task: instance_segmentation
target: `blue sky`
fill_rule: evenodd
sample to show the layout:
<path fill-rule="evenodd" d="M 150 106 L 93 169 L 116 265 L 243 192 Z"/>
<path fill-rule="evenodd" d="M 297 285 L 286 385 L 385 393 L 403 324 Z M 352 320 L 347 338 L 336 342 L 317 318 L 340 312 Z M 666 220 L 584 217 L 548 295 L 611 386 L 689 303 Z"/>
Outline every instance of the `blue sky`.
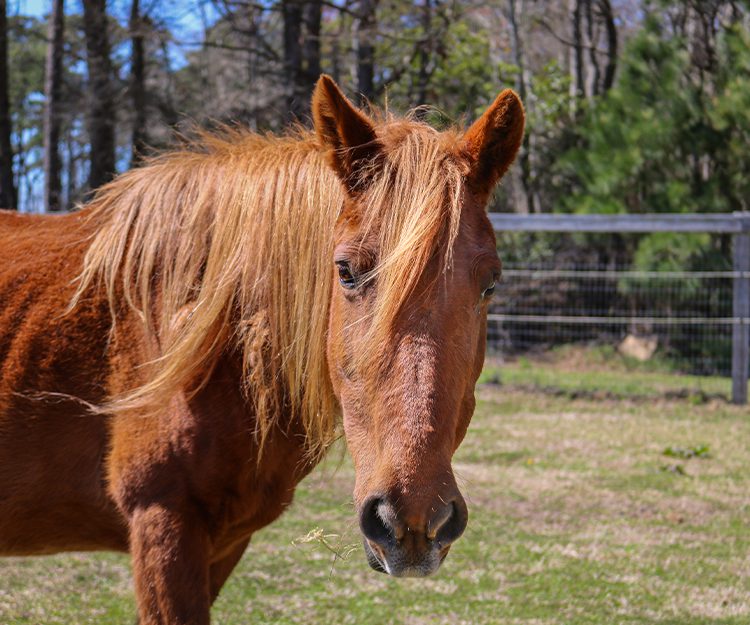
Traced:
<path fill-rule="evenodd" d="M 184 29 L 182 34 L 192 34 L 202 29 L 202 22 L 198 2 L 188 2 L 177 0 L 172 0 L 169 4 L 168 12 L 170 16 L 170 22 L 175 22 L 180 29 Z M 8 4 L 8 10 L 10 14 L 23 14 L 37 16 L 42 16 L 48 13 L 51 5 L 51 0 L 12 0 Z M 130 10 L 130 0 L 108 0 L 108 10 L 116 15 L 127 16 Z M 71 12 L 82 11 L 81 0 L 66 0 L 66 13 Z M 154 9 L 159 13 L 160 0 L 148 0 L 142 3 L 142 10 Z M 215 16 L 215 12 L 208 2 L 203 2 L 205 12 L 210 20 Z"/>
<path fill-rule="evenodd" d="M 20 0 L 15 7 L 13 3 L 9 3 L 9 11 L 14 12 L 35 15 L 42 15 L 48 12 L 50 3 L 49 0 Z M 17 5 L 18 11 L 15 10 Z"/>
<path fill-rule="evenodd" d="M 173 68 L 177 69 L 186 63 L 185 52 L 196 46 L 190 42 L 201 42 L 203 38 L 203 20 L 205 19 L 210 23 L 217 18 L 216 11 L 208 0 L 171 0 L 168 4 L 162 0 L 142 0 L 141 9 L 167 20 L 175 41 L 168 47 Z M 8 4 L 9 15 L 20 14 L 41 17 L 49 13 L 52 0 L 11 0 Z M 131 5 L 131 0 L 107 0 L 107 9 L 109 13 L 116 16 L 122 23 L 127 21 Z M 82 0 L 65 0 L 65 13 L 82 12 Z"/>

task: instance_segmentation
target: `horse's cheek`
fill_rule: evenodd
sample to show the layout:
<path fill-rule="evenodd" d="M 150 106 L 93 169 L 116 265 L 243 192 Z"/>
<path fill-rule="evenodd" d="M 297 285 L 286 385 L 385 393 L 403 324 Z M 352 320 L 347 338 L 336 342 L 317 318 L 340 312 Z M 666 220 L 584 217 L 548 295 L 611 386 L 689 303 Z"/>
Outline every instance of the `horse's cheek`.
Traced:
<path fill-rule="evenodd" d="M 469 425 L 475 409 L 476 402 L 472 388 L 464 398 L 462 402 L 455 435 L 455 440 L 453 448 L 453 452 L 455 452 L 463 441 L 467 432 Z"/>

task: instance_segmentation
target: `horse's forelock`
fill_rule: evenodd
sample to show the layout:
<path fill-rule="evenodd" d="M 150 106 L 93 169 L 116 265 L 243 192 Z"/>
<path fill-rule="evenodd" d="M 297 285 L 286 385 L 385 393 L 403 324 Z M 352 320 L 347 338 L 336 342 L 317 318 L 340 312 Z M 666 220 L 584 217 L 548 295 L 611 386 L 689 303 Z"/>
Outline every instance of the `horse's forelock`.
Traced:
<path fill-rule="evenodd" d="M 404 304 L 413 294 L 431 259 L 438 255 L 438 275 L 450 269 L 454 244 L 457 236 L 461 214 L 463 185 L 467 167 L 458 147 L 458 132 L 438 133 L 426 124 L 405 120 L 399 120 L 383 127 L 384 144 L 391 147 L 384 160 L 383 170 L 369 190 L 364 202 L 363 228 L 376 234 L 379 259 L 369 278 L 377 281 L 377 296 L 369 322 L 367 342 L 374 346 L 389 346 L 388 338 L 393 332 L 393 323 Z M 369 363 L 376 365 L 369 356 L 362 353 L 360 367 L 367 368 Z"/>

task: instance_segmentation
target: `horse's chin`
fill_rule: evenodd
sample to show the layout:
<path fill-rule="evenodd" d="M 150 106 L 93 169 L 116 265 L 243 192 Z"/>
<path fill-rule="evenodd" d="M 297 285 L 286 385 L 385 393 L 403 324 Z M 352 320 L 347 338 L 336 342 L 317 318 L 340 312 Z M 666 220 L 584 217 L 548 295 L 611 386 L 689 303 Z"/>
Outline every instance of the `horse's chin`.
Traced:
<path fill-rule="evenodd" d="M 438 569 L 447 555 L 449 547 L 440 550 L 436 548 L 428 553 L 418 562 L 403 563 L 403 557 L 399 554 L 393 554 L 390 562 L 385 554 L 379 555 L 375 553 L 368 540 L 364 539 L 363 544 L 368 563 L 373 570 L 395 577 L 426 577 L 435 573 Z"/>

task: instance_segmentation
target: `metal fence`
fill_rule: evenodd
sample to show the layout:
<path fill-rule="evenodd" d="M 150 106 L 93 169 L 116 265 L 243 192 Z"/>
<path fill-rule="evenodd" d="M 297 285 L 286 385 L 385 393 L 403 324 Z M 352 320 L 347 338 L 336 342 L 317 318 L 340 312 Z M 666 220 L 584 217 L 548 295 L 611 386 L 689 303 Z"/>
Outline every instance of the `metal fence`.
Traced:
<path fill-rule="evenodd" d="M 742 404 L 747 403 L 747 383 L 750 360 L 750 216 L 746 212 L 721 215 L 523 215 L 490 214 L 493 225 L 498 232 L 594 232 L 605 233 L 694 232 L 722 233 L 732 236 L 732 271 L 635 271 L 630 268 L 517 264 L 506 264 L 498 296 L 489 317 L 489 347 L 505 354 L 545 348 L 562 343 L 595 341 L 621 345 L 648 353 L 656 349 L 686 371 L 699 374 L 732 375 L 732 401 Z"/>

